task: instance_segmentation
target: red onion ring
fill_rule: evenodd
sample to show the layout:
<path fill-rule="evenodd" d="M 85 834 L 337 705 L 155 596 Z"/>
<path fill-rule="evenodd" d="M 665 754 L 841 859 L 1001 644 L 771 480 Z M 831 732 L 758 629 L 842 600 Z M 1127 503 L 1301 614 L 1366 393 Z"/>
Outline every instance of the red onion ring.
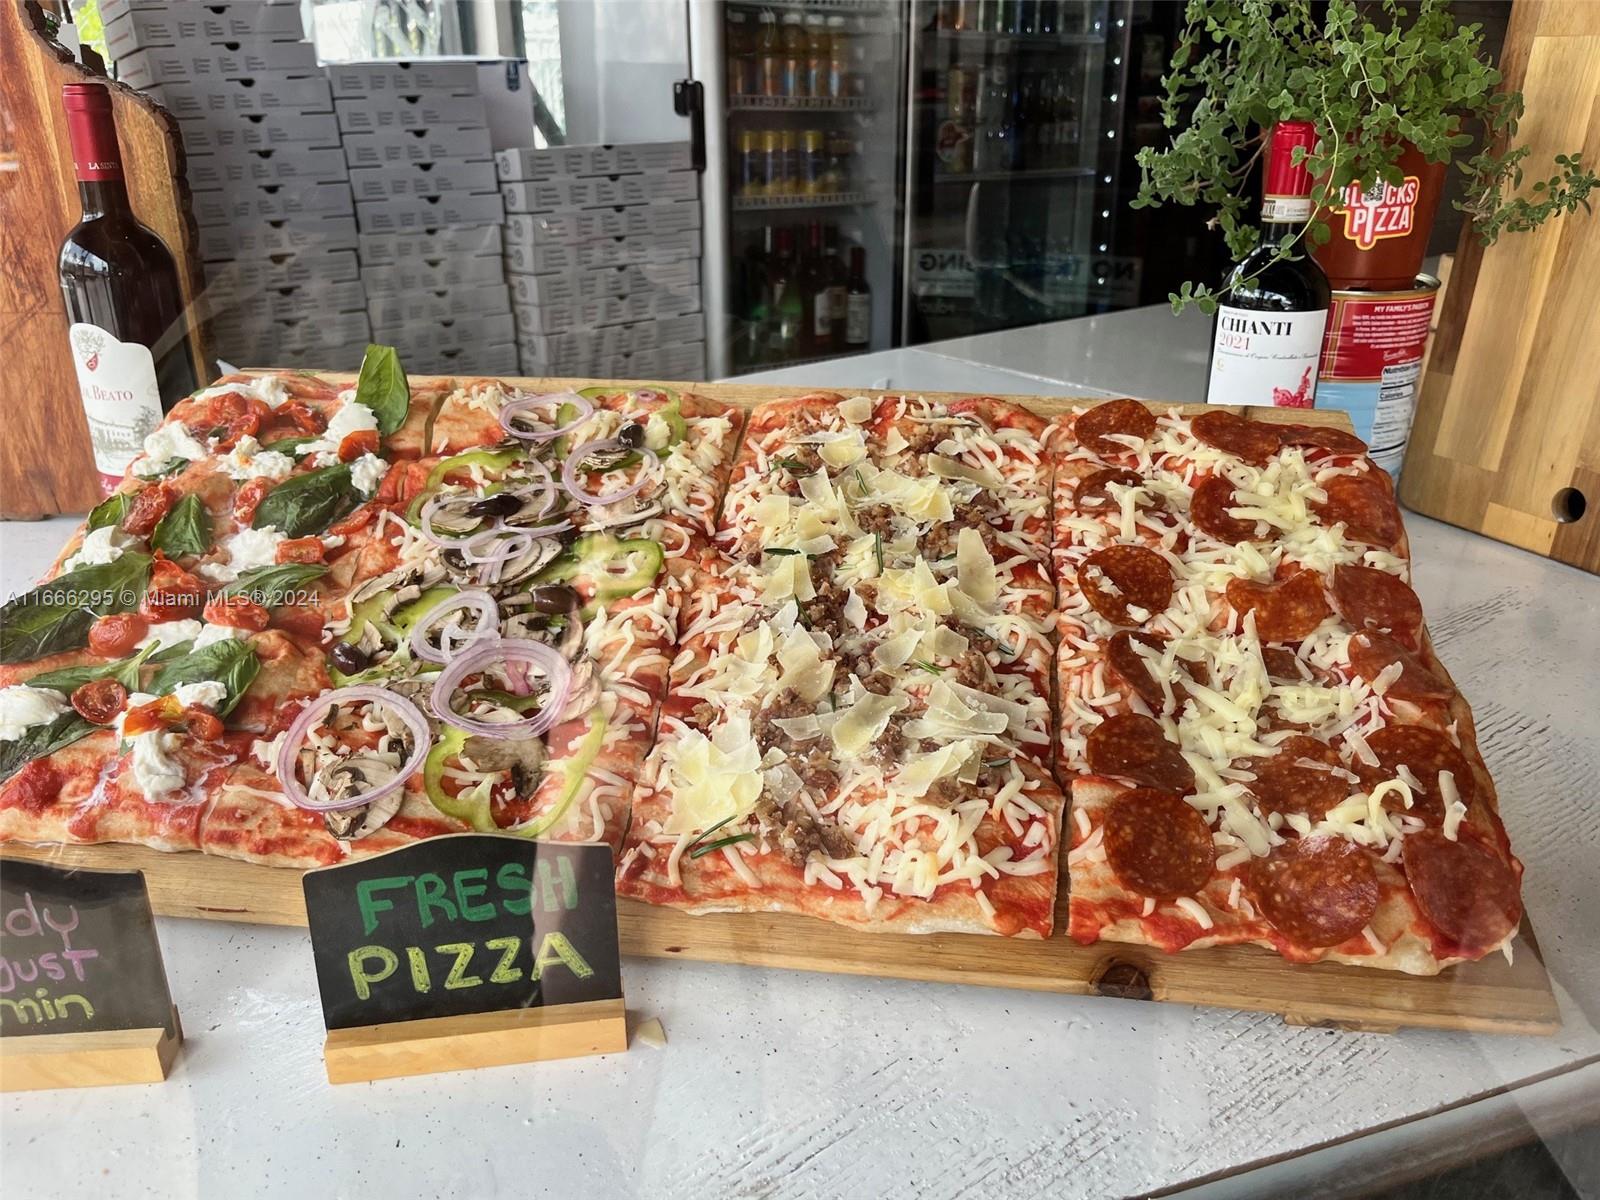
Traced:
<path fill-rule="evenodd" d="M 517 390 L 510 401 L 501 406 L 499 422 L 503 430 L 511 436 L 526 441 L 545 442 L 569 433 L 580 427 L 592 417 L 594 409 L 590 401 L 574 392 L 566 392 L 537 395 L 530 395 Z M 534 408 L 562 404 L 573 404 L 579 409 L 579 416 L 568 424 L 550 430 L 532 431 L 519 428 L 514 423 L 514 418 Z"/>
<path fill-rule="evenodd" d="M 562 468 L 562 483 L 572 496 L 585 505 L 598 506 L 614 503 L 632 496 L 644 488 L 649 481 L 649 469 L 659 463 L 656 453 L 648 448 L 628 446 L 617 437 L 583 444 L 570 453 Z M 639 453 L 645 463 L 634 482 L 610 493 L 594 494 L 585 492 L 577 479 L 580 466 L 590 454 L 622 449 Z"/>
<path fill-rule="evenodd" d="M 416 657 L 435 664 L 445 664 L 455 655 L 483 637 L 498 635 L 500 616 L 497 604 L 487 592 L 475 588 L 463 591 L 424 614 L 413 628 L 409 640 L 410 649 Z M 447 636 L 441 627 L 440 648 L 436 650 L 427 640 L 427 635 L 449 615 L 463 609 L 469 609 L 477 613 L 481 619 L 462 644 L 452 648 L 446 640 Z"/>
<path fill-rule="evenodd" d="M 436 494 L 425 503 L 419 514 L 419 527 L 424 536 L 433 544 L 448 549 L 463 549 L 476 539 L 497 530 L 501 523 L 497 520 L 471 534 L 457 536 L 440 534 L 433 529 L 432 520 L 438 507 L 445 502 L 460 500 L 476 500 L 482 498 L 468 493 Z"/>
<path fill-rule="evenodd" d="M 571 681 L 571 669 L 565 659 L 551 647 L 531 640 L 497 638 L 475 643 L 464 653 L 457 656 L 438 677 L 430 697 L 431 708 L 440 720 L 477 735 L 503 740 L 542 735 L 554 725 L 566 703 Z M 451 709 L 450 700 L 457 687 L 465 677 L 492 665 L 509 665 L 512 661 L 530 664 L 541 669 L 550 681 L 550 690 L 537 715 L 510 722 L 489 722 L 461 715 Z"/>
<path fill-rule="evenodd" d="M 470 545 L 462 549 L 462 557 L 467 563 L 481 564 L 478 576 L 482 583 L 491 584 L 497 583 L 505 563 L 525 553 L 533 547 L 534 537 L 528 533 L 498 527 L 486 533 L 495 539 L 487 549 L 482 551 Z"/>
<path fill-rule="evenodd" d="M 287 798 L 298 807 L 315 812 L 342 811 L 377 802 L 403 786 L 407 779 L 421 769 L 431 748 L 432 738 L 426 717 L 414 704 L 395 693 L 373 686 L 362 685 L 338 689 L 323 694 L 309 702 L 287 730 L 275 760 L 276 774 Z M 373 790 L 342 801 L 314 803 L 298 779 L 298 754 L 308 732 L 328 714 L 331 706 L 357 701 L 384 705 L 399 716 L 413 737 L 412 754 L 393 780 Z"/>

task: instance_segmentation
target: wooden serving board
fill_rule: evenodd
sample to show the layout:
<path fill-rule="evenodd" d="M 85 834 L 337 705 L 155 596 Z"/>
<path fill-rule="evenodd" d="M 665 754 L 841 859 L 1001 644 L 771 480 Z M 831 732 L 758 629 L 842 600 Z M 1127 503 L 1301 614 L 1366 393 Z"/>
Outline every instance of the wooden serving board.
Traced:
<path fill-rule="evenodd" d="M 1470 221 L 1464 227 L 1422 387 L 1399 490 L 1407 507 L 1600 575 L 1600 345 L 1591 288 L 1600 268 L 1600 217 L 1582 210 L 1557 218 L 1535 232 L 1504 235 L 1493 247 L 1483 248 Z M 1544 177 L 1555 154 L 1581 151 L 1586 165 L 1600 159 L 1600 3 L 1567 1 L 1514 4 L 1501 64 L 1505 90 L 1521 90 L 1528 107 L 1516 140 L 1532 151 L 1527 163 L 1529 182 Z"/>
<path fill-rule="evenodd" d="M 1498 955 L 1426 978 L 1336 964 L 1296 965 L 1258 947 L 1216 947 L 1169 955 L 1146 948 L 1107 942 L 1083 947 L 1060 932 L 1045 941 L 962 934 L 907 935 L 864 933 L 806 917 L 776 914 L 710 914 L 698 916 L 619 898 L 617 918 L 624 955 L 749 965 L 1131 999 L 1156 1000 L 1279 1013 L 1290 1023 L 1387 1032 L 1409 1026 L 1489 1033 L 1548 1034 L 1560 1028 L 1559 1011 L 1530 925 L 1524 921 L 1511 964 Z M 301 873 L 188 852 L 172 854 L 133 845 L 31 846 L 10 844 L 1 853 L 63 865 L 143 870 L 154 910 L 161 915 L 280 925 L 306 925 Z M 503 381 L 533 392 L 592 386 L 671 387 L 746 407 L 799 394 L 803 389 L 766 385 L 522 377 Z M 1284 423 L 1312 420 L 1351 429 L 1346 413 L 1287 409 L 1251 409 L 1253 418 Z M 1012 395 L 1000 397 L 1052 418 L 1092 401 Z M 1068 878 L 1063 853 L 1055 928 L 1067 928 Z M 949 402 L 971 393 L 917 392 L 932 400 Z M 898 395 L 896 390 L 849 389 L 849 394 Z M 1178 405 L 1186 415 L 1209 410 L 1205 405 Z M 439 383 L 439 377 L 413 376 L 415 384 Z M 354 378 L 349 373 L 325 372 L 330 379 Z"/>

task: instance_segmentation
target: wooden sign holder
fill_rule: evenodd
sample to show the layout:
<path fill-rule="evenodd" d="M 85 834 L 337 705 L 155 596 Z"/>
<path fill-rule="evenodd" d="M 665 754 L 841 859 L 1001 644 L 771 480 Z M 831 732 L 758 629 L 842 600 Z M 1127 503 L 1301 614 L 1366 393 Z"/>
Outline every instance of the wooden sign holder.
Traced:
<path fill-rule="evenodd" d="M 626 1051 L 627 1037 L 623 999 L 609 999 L 552 1007 L 460 1015 L 332 1030 L 325 1039 L 324 1056 L 329 1083 L 337 1084 L 498 1066 Z"/>
<path fill-rule="evenodd" d="M 176 1008 L 172 1009 L 170 1028 L 151 1028 L 36 1035 L 0 1039 L 0 1093 L 76 1087 L 92 1087 L 165 1082 L 184 1037 Z"/>

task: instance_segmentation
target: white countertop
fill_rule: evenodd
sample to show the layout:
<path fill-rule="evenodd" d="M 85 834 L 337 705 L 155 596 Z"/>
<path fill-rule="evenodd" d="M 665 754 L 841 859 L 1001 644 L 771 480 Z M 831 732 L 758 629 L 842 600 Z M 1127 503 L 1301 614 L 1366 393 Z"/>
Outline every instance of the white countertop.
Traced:
<path fill-rule="evenodd" d="M 1473 704 L 1513 845 L 1526 864 L 1525 898 L 1560 999 L 1564 1029 L 1547 1039 L 1418 1032 L 1378 1035 L 1287 1027 L 1277 1017 L 1158 1004 L 687 963 L 624 961 L 630 1015 L 660 1017 L 671 1045 L 614 1056 L 332 1088 L 323 1080 L 322 1027 L 308 942 L 303 931 L 168 919 L 159 922 L 172 988 L 188 1036 L 175 1073 L 161 1086 L 10 1095 L 0 1107 L 0 1149 L 8 1192 L 51 1196 L 386 1195 L 791 1196 L 1121 1195 L 1180 1185 L 1400 1123 L 1399 1128 L 1301 1162 L 1341 1155 L 1339 1171 L 1372 1170 L 1412 1156 L 1449 1107 L 1451 1144 L 1470 1142 L 1491 1101 L 1460 1105 L 1508 1088 L 1493 1104 L 1557 1112 L 1600 1094 L 1600 819 L 1595 782 L 1600 776 L 1600 579 L 1415 515 L 1407 515 L 1420 590 L 1441 655 Z M 975 362 L 949 358 L 953 342 L 803 368 L 807 384 L 1077 394 L 1103 389 L 1184 400 L 1198 388 L 1156 362 L 1163 336 L 1149 309 L 1128 321 L 1098 317 L 1101 361 L 1146 355 L 1125 374 L 1066 363 L 1077 329 L 1015 332 L 961 341 Z M 74 522 L 0 525 L 0 590 L 25 588 L 60 547 Z M 1242 1195 L 1253 1179 L 1296 1177 L 1293 1162 L 1211 1188 Z"/>

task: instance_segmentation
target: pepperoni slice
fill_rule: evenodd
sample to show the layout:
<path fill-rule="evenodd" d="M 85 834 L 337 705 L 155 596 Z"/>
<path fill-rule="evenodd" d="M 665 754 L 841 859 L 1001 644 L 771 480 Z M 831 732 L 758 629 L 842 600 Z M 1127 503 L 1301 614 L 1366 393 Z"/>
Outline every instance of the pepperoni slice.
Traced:
<path fill-rule="evenodd" d="M 1376 546 L 1389 547 L 1397 541 L 1401 532 L 1400 517 L 1392 497 L 1382 485 L 1369 478 L 1345 474 L 1326 480 L 1322 485 L 1328 499 L 1311 505 L 1326 526 L 1344 522 L 1348 537 Z"/>
<path fill-rule="evenodd" d="M 1365 455 L 1368 451 L 1368 445 L 1353 434 L 1331 426 L 1316 426 L 1301 424 L 1288 424 L 1277 427 L 1281 444 L 1323 450 L 1339 455 Z"/>
<path fill-rule="evenodd" d="M 1419 642 L 1423 618 L 1421 602 L 1414 590 L 1398 576 L 1375 568 L 1353 565 L 1342 565 L 1335 568 L 1332 584 L 1333 602 L 1341 617 L 1354 628 L 1374 629 L 1390 633 L 1411 646 Z"/>
<path fill-rule="evenodd" d="M 1094 609 L 1107 620 L 1116 625 L 1135 627 L 1166 609 L 1172 597 L 1172 570 L 1166 560 L 1152 550 L 1138 546 L 1117 544 L 1095 551 L 1084 559 L 1077 572 L 1078 586 Z M 1142 608 L 1149 616 L 1136 619 L 1129 611 L 1130 607 Z"/>
<path fill-rule="evenodd" d="M 1150 787 L 1180 793 L 1192 791 L 1195 785 L 1194 774 L 1177 745 L 1168 739 L 1161 725 L 1151 717 L 1133 713 L 1110 716 L 1088 734 L 1086 754 L 1090 769 L 1095 773 L 1122 777 Z"/>
<path fill-rule="evenodd" d="M 1232 545 L 1257 540 L 1257 522 L 1233 517 L 1228 510 L 1239 505 L 1233 483 L 1224 476 L 1210 476 L 1195 487 L 1191 502 L 1190 515 L 1194 523 L 1201 531 L 1222 542 Z"/>
<path fill-rule="evenodd" d="M 1519 925 L 1522 912 L 1518 872 L 1498 853 L 1465 829 L 1454 842 L 1438 831 L 1426 830 L 1405 837 L 1401 853 L 1408 882 L 1422 915 L 1466 958 L 1479 958 L 1497 945 Z"/>
<path fill-rule="evenodd" d="M 1215 449 L 1232 454 L 1253 465 L 1263 466 L 1275 456 L 1282 443 L 1277 427 L 1263 422 L 1253 421 L 1226 411 L 1219 410 L 1202 413 L 1191 420 L 1191 429 L 1198 440 Z"/>
<path fill-rule="evenodd" d="M 1209 881 L 1215 869 L 1215 852 L 1211 831 L 1199 812 L 1175 793 L 1153 789 L 1137 788 L 1117 797 L 1107 812 L 1103 826 L 1103 841 L 1108 861 L 1121 883 L 1136 892 L 1162 901 L 1198 893 Z"/>
<path fill-rule="evenodd" d="M 1107 645 L 1107 662 L 1114 674 L 1153 709 L 1160 711 L 1166 705 L 1166 698 L 1148 663 L 1137 651 L 1134 645 L 1136 641 L 1159 651 L 1165 646 L 1163 640 L 1151 634 L 1123 631 L 1114 635 Z"/>
<path fill-rule="evenodd" d="M 1301 684 L 1309 681 L 1311 677 L 1308 670 L 1304 669 L 1295 652 L 1285 647 L 1273 646 L 1263 646 L 1262 654 L 1269 678 L 1274 682 L 1292 684 Z"/>
<path fill-rule="evenodd" d="M 1413 789 L 1414 805 L 1407 812 L 1435 828 L 1443 824 L 1445 808 L 1439 785 L 1439 772 L 1450 771 L 1461 801 L 1470 805 L 1477 794 L 1477 783 L 1466 756 L 1441 733 L 1427 727 L 1412 725 L 1390 725 L 1367 736 L 1367 743 L 1379 761 L 1380 781 L 1397 778 L 1399 766 L 1405 766 L 1418 783 Z"/>
<path fill-rule="evenodd" d="M 1079 443 L 1096 453 L 1105 456 L 1128 452 L 1130 448 L 1126 443 L 1108 440 L 1107 435 L 1133 436 L 1143 441 L 1152 437 L 1156 430 L 1155 416 L 1142 404 L 1132 399 L 1118 399 L 1094 406 L 1078 417 L 1074 423 L 1074 435 Z"/>
<path fill-rule="evenodd" d="M 1256 779 L 1249 787 L 1265 810 L 1284 814 L 1301 813 L 1318 820 L 1355 790 L 1353 783 L 1334 770 L 1344 768 L 1338 752 L 1332 745 L 1313 737 L 1296 735 L 1288 738 L 1278 745 L 1276 755 L 1250 760 Z"/>
<path fill-rule="evenodd" d="M 1316 571 L 1304 570 L 1284 579 L 1263 583 L 1242 579 L 1229 580 L 1225 590 L 1228 602 L 1242 616 L 1253 612 L 1257 635 L 1263 642 L 1298 643 L 1311 635 L 1331 613 L 1324 592 L 1322 577 Z"/>
<path fill-rule="evenodd" d="M 1144 482 L 1140 476 L 1129 470 L 1121 468 L 1102 468 L 1086 476 L 1079 481 L 1074 492 L 1074 504 L 1079 511 L 1115 510 L 1120 507 L 1108 492 L 1109 485 L 1138 486 Z"/>
<path fill-rule="evenodd" d="M 1301 947 L 1326 947 L 1338 945 L 1360 934 L 1377 911 L 1380 895 L 1375 870 L 1369 855 L 1343 839 L 1318 837 L 1288 842 L 1266 858 L 1254 862 L 1249 874 L 1257 908 L 1283 936 Z"/>
<path fill-rule="evenodd" d="M 1417 702 L 1448 700 L 1454 693 L 1452 686 L 1423 664 L 1419 657 L 1385 634 L 1369 631 L 1352 637 L 1349 646 L 1351 666 L 1356 675 L 1371 683 L 1386 669 L 1397 662 L 1402 666 L 1401 674 L 1388 686 L 1387 697 Z"/>

